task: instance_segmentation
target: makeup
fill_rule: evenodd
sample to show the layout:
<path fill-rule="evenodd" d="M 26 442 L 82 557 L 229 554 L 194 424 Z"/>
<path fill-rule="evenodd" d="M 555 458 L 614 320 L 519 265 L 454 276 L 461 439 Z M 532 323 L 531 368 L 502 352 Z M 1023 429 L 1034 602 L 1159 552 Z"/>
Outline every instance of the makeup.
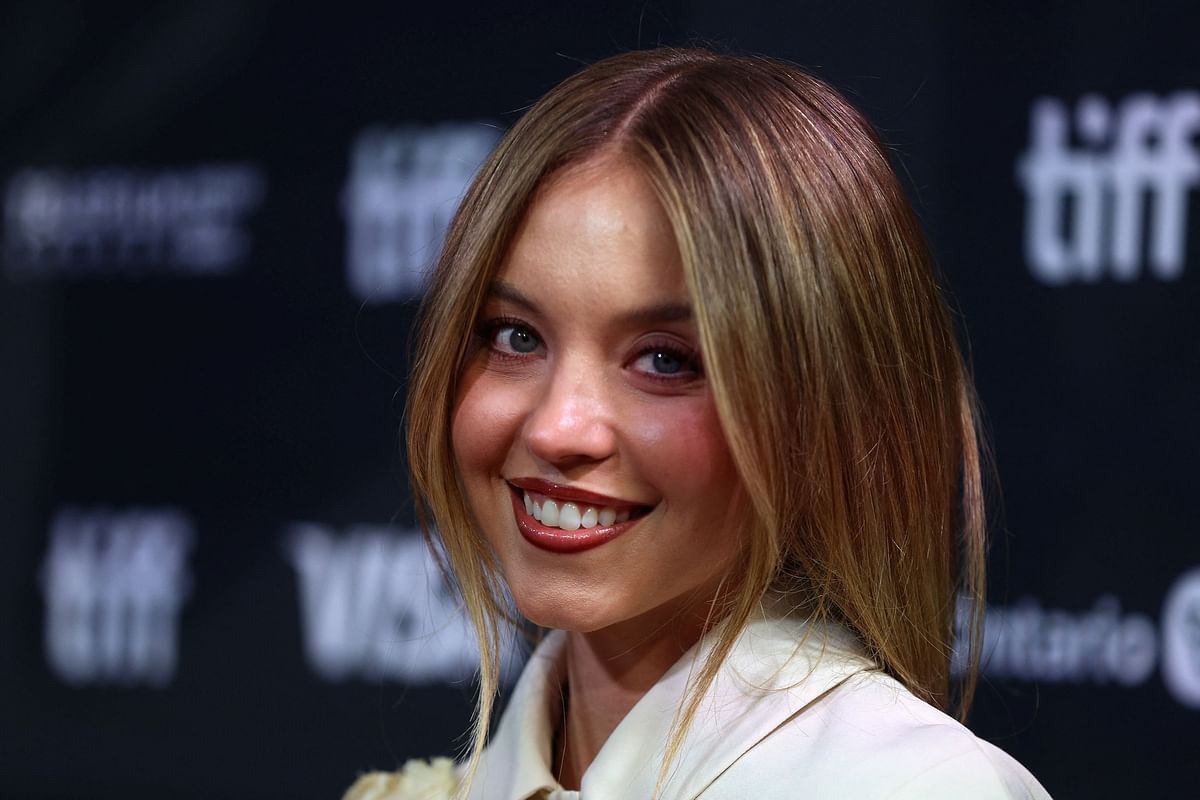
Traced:
<path fill-rule="evenodd" d="M 558 553 L 573 553 L 591 549 L 612 540 L 634 526 L 650 507 L 638 506 L 603 495 L 536 479 L 518 479 L 509 482 L 513 509 L 518 528 L 525 539 L 539 548 Z"/>

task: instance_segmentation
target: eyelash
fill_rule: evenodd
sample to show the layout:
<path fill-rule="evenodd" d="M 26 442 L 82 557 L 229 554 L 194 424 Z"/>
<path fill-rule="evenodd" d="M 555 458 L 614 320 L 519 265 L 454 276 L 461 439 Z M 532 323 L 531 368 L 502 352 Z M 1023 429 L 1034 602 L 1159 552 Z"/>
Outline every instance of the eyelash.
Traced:
<path fill-rule="evenodd" d="M 684 372 L 667 374 L 641 370 L 638 374 L 660 383 L 683 383 L 701 377 L 703 373 L 698 352 L 670 339 L 644 342 L 630 363 L 635 362 L 648 355 L 662 354 L 681 362 Z M 532 326 L 518 319 L 509 317 L 496 317 L 480 323 L 475 332 L 481 347 L 487 348 L 490 357 L 510 362 L 523 362 L 530 354 L 514 353 L 498 349 L 495 344 L 496 334 L 506 328 L 516 328 L 527 332 L 544 347 L 541 337 Z"/>
<path fill-rule="evenodd" d="M 498 332 L 505 328 L 517 328 L 528 332 L 540 343 L 541 339 L 532 327 L 518 319 L 505 317 L 498 317 L 481 322 L 475 332 L 481 346 L 487 348 L 491 357 L 509 361 L 521 361 L 526 358 L 526 354 L 511 353 L 497 349 L 495 345 L 495 339 Z"/>
<path fill-rule="evenodd" d="M 680 373 L 659 373 L 648 371 L 643 371 L 638 374 L 663 383 L 683 383 L 697 379 L 703 375 L 698 352 L 692 349 L 687 348 L 672 340 L 651 341 L 641 346 L 634 360 L 635 362 L 648 355 L 663 354 L 677 361 L 682 365 Z"/>

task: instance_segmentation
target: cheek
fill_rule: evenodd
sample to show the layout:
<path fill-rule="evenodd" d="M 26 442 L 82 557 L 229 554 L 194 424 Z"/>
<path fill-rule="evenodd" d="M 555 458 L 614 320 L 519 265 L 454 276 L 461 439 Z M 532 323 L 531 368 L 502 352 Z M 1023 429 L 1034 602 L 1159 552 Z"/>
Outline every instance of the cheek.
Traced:
<path fill-rule="evenodd" d="M 649 571 L 645 579 L 679 593 L 701 585 L 724 573 L 733 563 L 744 542 L 745 505 L 739 479 L 714 407 L 705 397 L 692 402 L 673 404 L 670 413 L 644 414 L 638 426 L 640 468 L 661 495 L 665 511 L 655 539 L 638 555 Z"/>
<path fill-rule="evenodd" d="M 506 457 L 521 419 L 521 400 L 514 386 L 490 376 L 483 370 L 473 370 L 464 375 L 460 391 L 454 408 L 451 426 L 452 444 L 457 465 L 461 475 L 468 483 L 480 477 L 480 473 L 496 472 Z"/>
<path fill-rule="evenodd" d="M 685 403 L 674 403 L 668 412 L 640 414 L 636 430 L 643 469 L 657 485 L 667 501 L 686 502 L 688 507 L 710 513 L 714 507 L 731 502 L 737 493 L 737 480 L 731 457 L 713 405 L 708 398 L 694 398 Z"/>

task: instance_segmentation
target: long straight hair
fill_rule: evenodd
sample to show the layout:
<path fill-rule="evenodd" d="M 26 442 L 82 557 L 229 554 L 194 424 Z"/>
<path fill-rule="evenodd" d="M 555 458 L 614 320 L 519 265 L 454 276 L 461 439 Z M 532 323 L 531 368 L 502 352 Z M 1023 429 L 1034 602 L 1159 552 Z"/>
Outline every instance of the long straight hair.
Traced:
<path fill-rule="evenodd" d="M 790 598 L 795 613 L 853 630 L 877 664 L 923 700 L 964 716 L 972 698 L 980 641 L 986 539 L 975 397 L 924 237 L 871 124 L 831 87 L 792 65 L 760 57 L 728 56 L 697 50 L 660 49 L 623 54 L 597 63 L 563 82 L 529 110 L 501 142 L 469 188 L 452 223 L 420 316 L 420 335 L 407 404 L 407 443 L 415 498 L 426 535 L 438 535 L 481 648 L 479 695 L 466 783 L 473 778 L 486 738 L 499 680 L 501 635 L 509 611 L 499 567 L 468 512 L 451 445 L 451 416 L 478 311 L 537 189 L 562 169 L 600 157 L 619 157 L 643 171 L 670 219 L 693 305 L 705 368 L 723 431 L 749 502 L 743 550 L 719 614 L 724 623 L 712 653 L 697 671 L 667 750 L 669 763 L 723 660 L 768 591 Z M 952 692 L 950 671 L 957 597 L 968 599 L 968 668 L 957 692 Z"/>

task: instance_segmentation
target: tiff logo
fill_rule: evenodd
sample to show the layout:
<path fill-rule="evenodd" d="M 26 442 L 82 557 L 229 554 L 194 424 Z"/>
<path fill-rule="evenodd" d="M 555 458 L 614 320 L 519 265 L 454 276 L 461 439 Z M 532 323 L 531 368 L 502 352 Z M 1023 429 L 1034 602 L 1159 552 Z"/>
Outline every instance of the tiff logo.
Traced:
<path fill-rule="evenodd" d="M 74 685 L 103 684 L 165 686 L 174 676 L 177 661 L 179 613 L 191 586 L 186 561 L 195 536 L 190 519 L 174 509 L 133 509 L 121 511 L 67 509 L 57 513 L 50 528 L 50 543 L 40 575 L 46 608 L 44 624 L 45 650 L 50 667 L 61 680 Z"/>
<path fill-rule="evenodd" d="M 355 527 L 342 534 L 316 522 L 292 524 L 285 539 L 285 553 L 297 572 L 304 643 L 307 659 L 313 670 L 325 680 L 339 681 L 351 678 L 398 681 L 412 686 L 468 679 L 478 667 L 478 651 L 474 633 L 459 604 L 445 585 L 422 537 L 416 532 L 366 526 Z"/>
<path fill-rule="evenodd" d="M 1043 284 L 1060 285 L 1075 281 L 1093 282 L 1109 277 L 1121 281 L 1132 281 L 1146 270 L 1161 281 L 1179 278 L 1186 263 L 1189 192 L 1200 183 L 1200 146 L 1193 140 L 1200 131 L 1200 92 L 1181 92 L 1162 98 L 1146 93 L 1130 94 L 1114 108 L 1104 98 L 1091 94 L 1080 99 L 1072 116 L 1064 103 L 1052 98 L 1039 98 L 1032 107 L 1030 148 L 1018 159 L 1017 176 L 1026 193 L 1025 254 L 1031 271 Z M 1080 147 L 1071 147 L 1072 121 Z"/>
<path fill-rule="evenodd" d="M 346 264 L 348 285 L 354 296 L 365 302 L 385 302 L 418 297 L 443 242 L 450 221 L 467 186 L 500 137 L 497 129 L 484 125 L 444 125 L 429 127 L 370 128 L 358 136 L 353 146 L 349 176 L 343 190 L 342 207 L 346 222 Z"/>

